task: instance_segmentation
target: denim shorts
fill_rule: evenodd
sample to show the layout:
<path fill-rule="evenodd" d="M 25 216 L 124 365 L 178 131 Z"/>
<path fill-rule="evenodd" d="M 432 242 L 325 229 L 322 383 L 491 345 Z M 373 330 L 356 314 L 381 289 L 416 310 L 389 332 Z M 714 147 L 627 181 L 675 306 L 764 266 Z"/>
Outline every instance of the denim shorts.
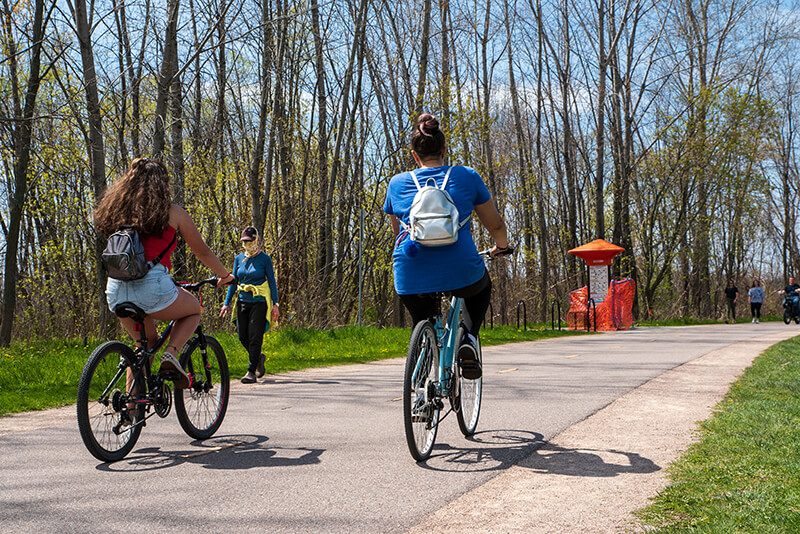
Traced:
<path fill-rule="evenodd" d="M 123 302 L 132 302 L 141 308 L 148 314 L 160 311 L 174 303 L 178 296 L 178 289 L 166 267 L 158 263 L 142 279 L 131 281 L 122 281 L 110 278 L 107 284 L 106 293 L 109 309 L 113 311 L 115 306 Z"/>

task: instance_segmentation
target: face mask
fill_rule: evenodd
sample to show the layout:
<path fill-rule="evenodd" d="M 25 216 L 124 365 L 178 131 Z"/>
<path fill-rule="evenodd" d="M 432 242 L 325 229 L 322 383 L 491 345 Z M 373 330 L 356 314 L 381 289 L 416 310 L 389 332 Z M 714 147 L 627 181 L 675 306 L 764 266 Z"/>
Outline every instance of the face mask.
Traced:
<path fill-rule="evenodd" d="M 257 249 L 257 245 L 255 241 L 242 241 L 245 252 L 249 255 L 253 254 Z"/>

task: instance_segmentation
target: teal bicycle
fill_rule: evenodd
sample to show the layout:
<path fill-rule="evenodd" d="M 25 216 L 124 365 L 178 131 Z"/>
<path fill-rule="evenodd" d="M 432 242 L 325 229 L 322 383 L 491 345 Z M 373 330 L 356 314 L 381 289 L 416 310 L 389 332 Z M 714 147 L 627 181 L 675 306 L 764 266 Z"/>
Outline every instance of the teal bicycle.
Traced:
<path fill-rule="evenodd" d="M 461 321 L 463 299 L 451 295 L 446 321 L 441 313 L 431 319 L 418 322 L 412 332 L 405 367 L 403 398 L 405 435 L 410 453 L 416 461 L 423 461 L 429 458 L 434 445 L 439 424 L 451 411 L 455 413 L 461 431 L 465 437 L 472 436 L 476 430 L 480 413 L 482 394 L 482 376 L 474 380 L 466 379 L 461 374 L 456 356 L 460 341 L 464 338 L 465 328 Z M 482 367 L 482 356 L 479 338 L 476 347 L 478 359 Z M 445 399 L 449 401 L 450 410 L 441 416 Z M 480 252 L 481 256 L 489 257 L 489 251 Z"/>

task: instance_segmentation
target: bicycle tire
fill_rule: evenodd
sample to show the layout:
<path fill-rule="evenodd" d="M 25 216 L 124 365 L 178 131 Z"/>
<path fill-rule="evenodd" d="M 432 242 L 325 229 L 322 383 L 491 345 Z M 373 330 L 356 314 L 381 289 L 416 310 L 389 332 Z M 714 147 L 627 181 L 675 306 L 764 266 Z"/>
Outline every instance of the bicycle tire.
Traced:
<path fill-rule="evenodd" d="M 786 325 L 790 324 L 792 320 L 792 316 L 790 310 L 786 309 L 785 308 L 783 316 L 783 320 Z"/>
<path fill-rule="evenodd" d="M 456 414 L 459 427 L 462 433 L 465 437 L 469 437 L 473 435 L 477 427 L 480 411 L 482 396 L 482 376 L 474 380 L 465 379 L 458 370 L 458 393 L 456 397 Z M 478 361 L 482 364 L 482 354 L 480 344 L 480 340 L 478 339 L 477 349 Z M 457 339 L 463 339 L 464 333 L 464 328 L 460 326 Z"/>
<path fill-rule="evenodd" d="M 403 400 L 405 434 L 410 453 L 416 461 L 423 461 L 429 458 L 434 445 L 438 427 L 440 410 L 429 396 L 438 377 L 439 358 L 436 334 L 432 323 L 426 320 L 418 323 L 412 332 L 405 366 Z"/>
<path fill-rule="evenodd" d="M 88 358 L 81 375 L 78 386 L 77 403 L 77 416 L 80 435 L 88 451 L 96 458 L 105 462 L 113 462 L 123 459 L 134 447 L 141 433 L 142 425 L 134 425 L 117 435 L 113 429 L 118 425 L 121 417 L 120 401 L 114 402 L 114 396 L 126 390 L 126 372 L 121 373 L 114 382 L 122 361 L 129 365 L 134 361 L 135 355 L 132 349 L 123 343 L 115 341 L 109 341 L 98 346 Z M 144 416 L 144 406 L 140 404 L 135 409 L 134 422 L 141 421 Z M 140 379 L 135 381 L 138 397 L 144 392 L 144 382 L 140 372 Z M 102 392 L 107 392 L 105 396 L 101 398 Z"/>
<path fill-rule="evenodd" d="M 229 370 L 224 350 L 215 338 L 205 335 L 208 368 L 204 363 L 202 347 L 198 336 L 193 337 L 185 346 L 180 357 L 180 361 L 190 378 L 190 387 L 176 390 L 174 400 L 176 414 L 181 426 L 187 435 L 198 440 L 208 439 L 216 433 L 223 421 L 227 408 L 230 392 Z"/>

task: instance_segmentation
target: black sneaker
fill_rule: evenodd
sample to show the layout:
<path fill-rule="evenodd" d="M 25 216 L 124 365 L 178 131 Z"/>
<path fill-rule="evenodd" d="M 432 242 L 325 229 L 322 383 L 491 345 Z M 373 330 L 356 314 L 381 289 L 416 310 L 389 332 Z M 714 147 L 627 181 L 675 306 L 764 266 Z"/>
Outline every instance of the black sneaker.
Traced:
<path fill-rule="evenodd" d="M 255 375 L 258 379 L 259 378 L 263 377 L 265 373 L 265 363 L 266 357 L 264 353 L 260 353 L 259 361 L 256 368 Z"/>
<path fill-rule="evenodd" d="M 471 335 L 465 335 L 461 342 L 458 351 L 458 358 L 461 374 L 465 379 L 472 380 L 476 380 L 482 376 L 482 369 L 475 344 Z"/>

